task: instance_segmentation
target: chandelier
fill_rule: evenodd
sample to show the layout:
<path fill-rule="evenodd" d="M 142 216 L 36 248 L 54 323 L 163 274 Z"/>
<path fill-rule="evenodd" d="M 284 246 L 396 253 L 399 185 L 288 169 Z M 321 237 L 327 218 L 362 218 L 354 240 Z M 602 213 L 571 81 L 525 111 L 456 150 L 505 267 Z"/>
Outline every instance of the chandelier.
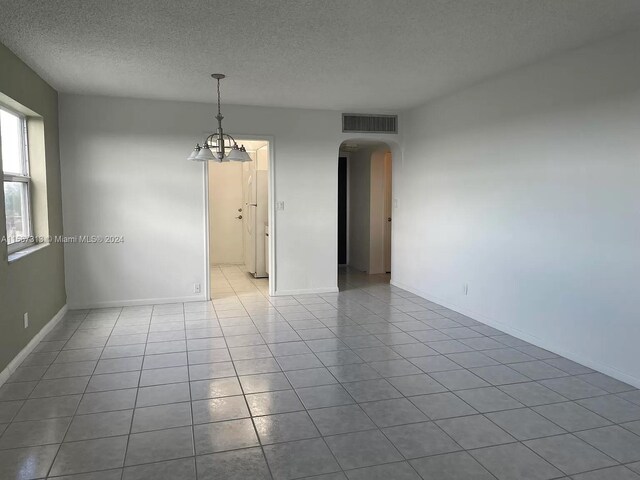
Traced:
<path fill-rule="evenodd" d="M 218 112 L 216 116 L 218 123 L 218 128 L 215 132 L 208 135 L 203 145 L 196 144 L 194 149 L 187 159 L 195 161 L 203 161 L 227 162 L 231 161 L 244 162 L 249 162 L 251 159 L 244 146 L 239 146 L 235 140 L 231 135 L 224 133 L 222 126 L 222 119 L 225 118 L 221 115 L 220 104 L 220 80 L 225 78 L 225 74 L 212 74 L 211 76 L 217 80 L 217 96 Z"/>

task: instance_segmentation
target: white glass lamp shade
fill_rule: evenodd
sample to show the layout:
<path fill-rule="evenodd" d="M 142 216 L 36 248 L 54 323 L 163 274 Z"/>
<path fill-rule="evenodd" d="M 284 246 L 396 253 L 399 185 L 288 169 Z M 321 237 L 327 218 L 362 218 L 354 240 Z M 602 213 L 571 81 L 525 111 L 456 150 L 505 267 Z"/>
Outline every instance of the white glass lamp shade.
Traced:
<path fill-rule="evenodd" d="M 195 157 L 194 160 L 199 161 L 203 161 L 216 160 L 216 158 L 209 148 L 207 148 L 203 147 L 198 153 Z"/>
<path fill-rule="evenodd" d="M 240 150 L 236 145 L 235 147 L 231 149 L 229 153 L 227 154 L 227 158 L 231 161 L 240 162 L 244 161 L 243 160 L 242 152 Z"/>
<path fill-rule="evenodd" d="M 249 162 L 253 160 L 251 158 L 245 149 L 243 145 L 240 150 L 242 157 L 242 162 Z"/>
<path fill-rule="evenodd" d="M 199 152 L 199 149 L 197 148 L 195 148 L 187 158 L 187 160 L 195 161 L 197 156 Z"/>

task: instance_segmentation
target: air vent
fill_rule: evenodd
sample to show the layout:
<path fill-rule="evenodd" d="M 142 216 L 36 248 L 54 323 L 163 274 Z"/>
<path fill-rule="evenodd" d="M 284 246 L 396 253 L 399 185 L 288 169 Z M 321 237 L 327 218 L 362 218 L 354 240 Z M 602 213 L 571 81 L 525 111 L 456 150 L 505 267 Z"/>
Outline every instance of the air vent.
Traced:
<path fill-rule="evenodd" d="M 342 120 L 343 132 L 364 133 L 362 132 L 375 133 L 397 133 L 397 115 L 379 115 L 357 114 L 350 114 L 344 113 L 342 116 Z"/>

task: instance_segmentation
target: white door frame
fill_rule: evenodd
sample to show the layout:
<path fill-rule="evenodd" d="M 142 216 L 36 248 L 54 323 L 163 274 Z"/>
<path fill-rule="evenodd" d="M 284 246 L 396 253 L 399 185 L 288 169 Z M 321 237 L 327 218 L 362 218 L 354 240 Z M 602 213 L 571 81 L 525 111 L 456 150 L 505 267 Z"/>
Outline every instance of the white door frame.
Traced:
<path fill-rule="evenodd" d="M 275 201 L 275 137 L 271 135 L 233 134 L 232 136 L 239 140 L 248 140 L 267 141 L 269 150 L 268 211 L 269 233 L 269 295 L 274 297 L 276 290 L 276 272 L 277 268 L 276 255 L 276 241 L 275 234 L 276 228 Z M 211 301 L 211 283 L 210 246 L 209 187 L 209 163 L 208 161 L 203 164 L 204 215 L 205 243 L 205 256 L 204 285 L 205 291 L 204 298 Z"/>

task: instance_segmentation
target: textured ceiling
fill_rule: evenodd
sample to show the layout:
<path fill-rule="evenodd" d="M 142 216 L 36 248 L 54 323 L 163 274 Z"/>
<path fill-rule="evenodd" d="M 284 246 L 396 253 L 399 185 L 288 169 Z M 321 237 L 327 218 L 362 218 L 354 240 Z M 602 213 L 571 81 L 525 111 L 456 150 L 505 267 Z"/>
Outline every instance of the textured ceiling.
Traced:
<path fill-rule="evenodd" d="M 401 109 L 419 104 L 544 57 L 637 26 L 640 0 L 103 0 L 0 0 L 0 40 L 60 91 L 65 92 L 214 102 L 215 98 L 210 72 L 223 72 L 229 76 L 222 84 L 223 103 L 322 108 L 358 111 Z"/>

